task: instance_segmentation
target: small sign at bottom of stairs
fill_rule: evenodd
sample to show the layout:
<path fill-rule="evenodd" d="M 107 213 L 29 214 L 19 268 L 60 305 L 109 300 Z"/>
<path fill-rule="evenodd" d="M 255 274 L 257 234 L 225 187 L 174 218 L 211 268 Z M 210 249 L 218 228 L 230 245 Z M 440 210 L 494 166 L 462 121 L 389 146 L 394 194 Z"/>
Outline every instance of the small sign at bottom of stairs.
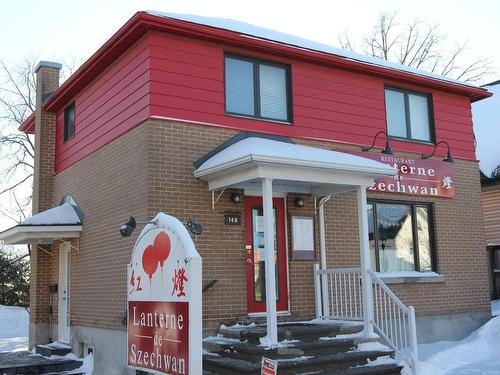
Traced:
<path fill-rule="evenodd" d="M 264 357 L 262 357 L 261 374 L 262 375 L 277 375 L 278 362 L 274 360 Z"/>

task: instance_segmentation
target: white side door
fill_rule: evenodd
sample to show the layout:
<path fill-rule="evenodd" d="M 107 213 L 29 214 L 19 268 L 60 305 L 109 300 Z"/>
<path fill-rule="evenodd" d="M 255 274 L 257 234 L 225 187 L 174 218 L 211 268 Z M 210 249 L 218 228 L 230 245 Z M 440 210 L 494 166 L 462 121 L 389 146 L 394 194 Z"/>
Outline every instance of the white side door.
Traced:
<path fill-rule="evenodd" d="M 70 284 L 71 276 L 70 278 L 71 270 L 71 246 L 67 243 L 61 243 L 59 247 L 59 261 L 58 302 L 58 341 L 64 343 L 70 344 Z"/>

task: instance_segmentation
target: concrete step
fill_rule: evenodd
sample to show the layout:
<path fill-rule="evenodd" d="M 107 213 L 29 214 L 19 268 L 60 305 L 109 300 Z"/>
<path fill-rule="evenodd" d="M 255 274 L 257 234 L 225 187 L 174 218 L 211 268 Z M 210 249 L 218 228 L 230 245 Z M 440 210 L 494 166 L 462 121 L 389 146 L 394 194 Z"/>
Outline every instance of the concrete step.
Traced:
<path fill-rule="evenodd" d="M 363 328 L 361 324 L 354 324 L 334 323 L 326 324 L 304 323 L 298 323 L 293 322 L 289 323 L 280 323 L 278 326 L 278 341 L 289 340 L 314 341 L 324 337 L 333 337 L 339 334 L 351 334 L 360 332 Z M 259 344 L 262 337 L 266 336 L 267 332 L 267 325 L 260 325 L 242 326 L 240 325 L 235 327 L 227 327 L 223 326 L 218 330 L 218 334 L 224 337 L 237 339 L 243 341 Z"/>
<path fill-rule="evenodd" d="M 82 361 L 67 359 L 52 359 L 48 358 L 28 352 L 10 352 L 6 353 L 0 353 L 0 374 L 5 375 L 34 374 L 42 374 L 61 373 L 79 368 L 82 364 Z"/>
<path fill-rule="evenodd" d="M 60 356 L 64 356 L 67 354 L 71 353 L 71 347 L 68 345 L 56 342 L 54 343 L 35 345 L 35 352 L 45 357 L 49 357 L 53 355 Z"/>
<path fill-rule="evenodd" d="M 394 354 L 389 351 L 356 351 L 317 356 L 301 356 L 293 358 L 278 359 L 278 365 L 279 373 L 285 375 L 310 373 L 325 374 L 356 374 L 358 373 L 377 374 L 378 366 L 367 366 L 368 360 L 373 361 L 380 357 L 390 357 Z M 213 373 L 213 374 L 226 375 L 239 373 L 244 374 L 260 374 L 260 361 L 255 362 L 242 359 L 206 354 L 204 357 L 204 369 Z M 393 371 L 396 375 L 399 367 L 395 362 L 388 367 L 383 371 Z"/>
<path fill-rule="evenodd" d="M 279 358 L 284 359 L 305 356 L 319 356 L 346 352 L 355 349 L 356 345 L 352 339 L 336 339 L 309 341 L 293 341 L 282 343 L 279 347 L 271 348 L 267 348 L 261 345 L 249 343 L 225 341 L 222 339 L 219 341 L 204 343 L 204 348 L 209 351 L 220 355 L 226 357 L 244 359 L 251 362 L 259 362 L 263 356 L 274 359 Z"/>

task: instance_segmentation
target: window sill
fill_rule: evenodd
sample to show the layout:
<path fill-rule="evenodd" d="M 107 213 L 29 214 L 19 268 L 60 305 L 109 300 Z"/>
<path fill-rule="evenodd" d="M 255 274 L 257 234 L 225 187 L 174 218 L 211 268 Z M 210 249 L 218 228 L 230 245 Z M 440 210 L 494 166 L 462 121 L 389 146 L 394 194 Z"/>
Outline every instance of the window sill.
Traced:
<path fill-rule="evenodd" d="M 402 137 L 394 136 L 389 135 L 389 139 L 397 141 L 401 141 L 411 143 L 425 145 L 434 146 L 435 144 L 435 142 L 415 139 Z"/>
<path fill-rule="evenodd" d="M 245 115 L 242 115 L 234 113 L 226 112 L 225 115 L 227 116 L 252 120 L 267 122 L 285 125 L 293 125 L 293 123 L 285 120 L 277 120 L 266 118 L 257 117 Z"/>
<path fill-rule="evenodd" d="M 377 272 L 377 274 L 385 284 L 395 284 L 418 283 L 431 283 L 444 282 L 445 280 L 444 276 L 434 272 L 427 272 L 408 271 L 404 272 L 387 272 L 383 273 Z"/>

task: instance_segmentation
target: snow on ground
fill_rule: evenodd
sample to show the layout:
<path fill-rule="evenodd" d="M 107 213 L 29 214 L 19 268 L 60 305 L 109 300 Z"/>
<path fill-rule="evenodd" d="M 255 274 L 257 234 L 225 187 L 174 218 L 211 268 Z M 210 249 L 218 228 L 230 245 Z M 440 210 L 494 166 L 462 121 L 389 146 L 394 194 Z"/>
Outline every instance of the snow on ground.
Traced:
<path fill-rule="evenodd" d="M 460 341 L 442 341 L 434 343 L 424 344 L 419 344 L 419 354 L 421 370 L 420 375 L 491 375 L 500 373 L 500 316 L 496 316 L 476 331 Z M 493 315 L 500 314 L 500 300 L 492 301 L 492 309 Z"/>
<path fill-rule="evenodd" d="M 11 351 L 20 351 L 28 349 L 29 315 L 26 309 L 21 307 L 7 306 L 0 305 L 0 352 Z"/>

